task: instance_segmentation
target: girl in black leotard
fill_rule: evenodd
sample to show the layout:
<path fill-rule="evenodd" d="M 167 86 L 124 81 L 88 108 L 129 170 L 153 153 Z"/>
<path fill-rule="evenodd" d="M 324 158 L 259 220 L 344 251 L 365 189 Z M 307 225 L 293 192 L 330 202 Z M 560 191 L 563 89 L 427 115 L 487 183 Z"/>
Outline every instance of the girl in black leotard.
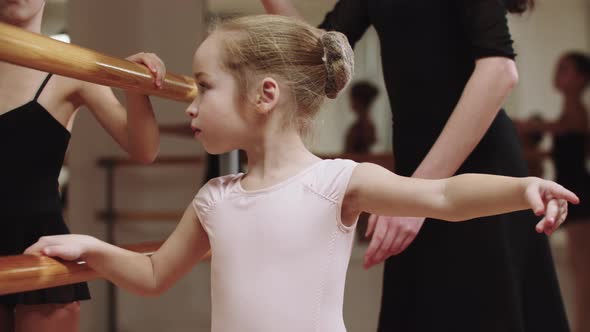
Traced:
<path fill-rule="evenodd" d="M 145 96 L 127 93 L 127 112 L 108 87 L 100 86 L 0 62 L 0 151 L 2 155 L 0 165 L 0 255 L 20 254 L 41 236 L 69 233 L 62 217 L 57 179 L 68 144 L 74 117 L 78 109 L 83 105 L 87 106 L 107 131 L 134 159 L 144 162 L 151 162 L 156 156 L 159 145 L 159 134 L 149 99 Z M 63 332 L 78 331 L 79 305 L 77 301 L 90 298 L 86 284 L 72 285 L 10 295 L 0 297 L 0 331 L 58 331 Z M 0 21 L 11 24 L 36 33 L 40 33 L 42 15 L 45 2 L 41 0 L 11 1 L 0 0 Z M 164 64 L 155 56 L 150 54 L 137 54 L 127 59 L 149 66 L 156 78 L 156 84 L 160 85 L 165 72 Z"/>
<path fill-rule="evenodd" d="M 563 96 L 562 114 L 556 122 L 530 122 L 519 125 L 524 130 L 530 132 L 547 132 L 553 135 L 553 144 L 552 155 L 556 171 L 556 179 L 561 184 L 574 190 L 579 196 L 581 200 L 580 204 L 569 208 L 567 227 L 564 228 L 567 234 L 568 242 L 568 254 L 574 292 L 574 311 L 572 317 L 573 332 L 585 332 L 590 331 L 590 318 L 588 314 L 590 310 L 590 176 L 586 164 L 590 131 L 588 124 L 588 115 L 586 107 L 583 102 L 583 94 L 590 83 L 590 57 L 584 54 L 576 52 L 570 52 L 561 57 L 558 63 L 555 75 L 554 84 L 556 88 Z"/>

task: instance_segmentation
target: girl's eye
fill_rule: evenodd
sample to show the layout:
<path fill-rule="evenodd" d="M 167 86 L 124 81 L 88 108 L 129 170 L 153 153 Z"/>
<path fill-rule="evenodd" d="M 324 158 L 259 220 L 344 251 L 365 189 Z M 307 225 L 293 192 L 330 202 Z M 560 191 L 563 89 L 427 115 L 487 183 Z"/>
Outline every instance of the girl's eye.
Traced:
<path fill-rule="evenodd" d="M 199 88 L 205 90 L 205 89 L 209 89 L 209 85 L 203 82 L 199 82 L 198 85 Z"/>

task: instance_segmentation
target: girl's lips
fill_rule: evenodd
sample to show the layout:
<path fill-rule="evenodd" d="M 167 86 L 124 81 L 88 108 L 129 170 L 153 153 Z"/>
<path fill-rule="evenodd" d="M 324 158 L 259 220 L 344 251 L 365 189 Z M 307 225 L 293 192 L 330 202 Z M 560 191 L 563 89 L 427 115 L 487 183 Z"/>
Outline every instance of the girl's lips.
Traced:
<path fill-rule="evenodd" d="M 191 126 L 191 131 L 192 129 L 193 134 L 195 137 L 200 136 L 198 135 L 202 132 L 201 131 L 199 128 Z"/>

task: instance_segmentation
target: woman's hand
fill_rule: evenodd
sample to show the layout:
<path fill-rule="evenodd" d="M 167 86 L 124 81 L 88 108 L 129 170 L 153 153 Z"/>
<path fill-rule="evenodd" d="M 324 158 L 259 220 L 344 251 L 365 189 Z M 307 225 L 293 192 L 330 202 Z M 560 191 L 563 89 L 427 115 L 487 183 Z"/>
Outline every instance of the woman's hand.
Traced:
<path fill-rule="evenodd" d="M 407 248 L 416 237 L 424 222 L 425 218 L 405 217 L 395 217 L 371 215 L 368 222 L 367 232 L 365 236 L 372 236 L 371 241 L 364 257 L 364 267 L 369 268 L 384 261 L 391 256 L 399 254 Z"/>

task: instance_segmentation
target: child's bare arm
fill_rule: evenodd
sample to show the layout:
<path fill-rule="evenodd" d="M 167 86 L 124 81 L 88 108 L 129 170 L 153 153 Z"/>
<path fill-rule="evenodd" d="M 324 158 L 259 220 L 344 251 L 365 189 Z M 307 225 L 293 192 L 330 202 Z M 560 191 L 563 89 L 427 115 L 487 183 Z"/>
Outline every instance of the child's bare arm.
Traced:
<path fill-rule="evenodd" d="M 537 214 L 546 214 L 549 201 L 562 199 L 576 204 L 578 200 L 575 195 L 561 186 L 553 182 L 531 177 L 525 178 L 518 178 L 479 174 L 464 174 L 445 179 L 435 180 L 418 179 L 399 176 L 377 165 L 365 163 L 357 166 L 351 179 L 347 194 L 347 202 L 359 211 L 365 211 L 380 215 L 413 216 L 421 216 L 453 221 L 467 220 L 477 217 L 504 213 L 532 208 Z M 562 213 L 551 211 L 553 218 L 555 214 L 565 217 Z"/>
<path fill-rule="evenodd" d="M 187 273 L 203 258 L 210 248 L 209 238 L 200 221 L 191 202 L 187 208 L 180 222 L 175 230 L 158 251 L 151 256 L 151 260 L 153 264 L 157 287 L 158 292 L 160 293 L 168 289 L 179 279 Z"/>
<path fill-rule="evenodd" d="M 43 237 L 25 251 L 25 254 L 43 254 L 69 260 L 83 260 L 103 277 L 111 281 L 117 285 L 139 295 L 152 296 L 161 294 L 192 268 L 209 249 L 209 243 L 207 235 L 200 223 L 192 206 L 189 205 L 176 229 L 157 252 L 150 257 L 109 244 L 92 237 L 84 235 L 60 235 Z"/>

